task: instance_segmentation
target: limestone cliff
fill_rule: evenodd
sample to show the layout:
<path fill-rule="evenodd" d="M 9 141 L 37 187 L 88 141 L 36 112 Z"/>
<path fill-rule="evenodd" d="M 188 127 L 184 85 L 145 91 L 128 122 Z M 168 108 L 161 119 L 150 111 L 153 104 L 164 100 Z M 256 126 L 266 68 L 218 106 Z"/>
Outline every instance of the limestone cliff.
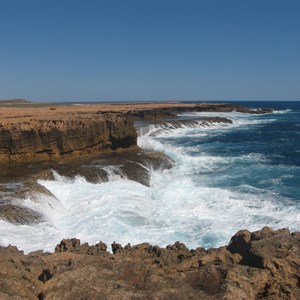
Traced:
<path fill-rule="evenodd" d="M 74 159 L 80 156 L 93 156 L 105 151 L 136 146 L 137 135 L 132 120 L 159 120 L 165 118 L 174 118 L 178 113 L 188 111 L 230 112 L 235 111 L 254 114 L 271 113 L 272 109 L 251 109 L 231 104 L 216 104 L 200 103 L 196 104 L 176 103 L 148 103 L 144 104 L 124 104 L 72 105 L 63 105 L 35 107 L 1 107 L 0 114 L 0 163 L 15 161 L 22 162 L 48 160 Z"/>
<path fill-rule="evenodd" d="M 15 161 L 29 161 L 73 158 L 79 156 L 95 154 L 108 150 L 115 150 L 121 148 L 128 148 L 136 145 L 136 140 L 137 136 L 133 124 L 132 119 L 126 115 L 121 113 L 109 113 L 105 114 L 81 114 L 74 117 L 43 119 L 35 119 L 4 123 L 0 124 L 0 162 Z"/>

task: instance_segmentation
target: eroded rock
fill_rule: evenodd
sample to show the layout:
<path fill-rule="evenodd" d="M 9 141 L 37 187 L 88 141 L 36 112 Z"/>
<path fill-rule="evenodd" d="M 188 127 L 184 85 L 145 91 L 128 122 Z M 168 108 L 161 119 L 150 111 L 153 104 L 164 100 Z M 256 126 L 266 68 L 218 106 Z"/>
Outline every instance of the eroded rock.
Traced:
<path fill-rule="evenodd" d="M 6 123 L 0 124 L 0 159 L 2 162 L 21 161 L 33 161 L 52 160 L 73 159 L 80 156 L 95 155 L 108 150 L 124 149 L 136 146 L 136 132 L 134 128 L 132 119 L 128 115 L 121 113 L 107 113 L 104 115 L 91 114 L 71 115 L 63 118 L 43 119 L 37 119 L 25 120 L 20 119 Z"/>
<path fill-rule="evenodd" d="M 291 233 L 286 229 L 276 231 L 266 227 L 261 230 L 253 232 L 245 231 L 240 231 L 233 237 L 229 246 L 215 249 L 208 249 L 198 248 L 190 251 L 184 244 L 177 242 L 164 248 L 144 243 L 133 246 L 129 244 L 124 246 L 117 243 L 112 244 L 113 253 L 108 253 L 106 245 L 102 242 L 91 246 L 86 243 L 81 244 L 79 239 L 64 240 L 57 246 L 54 254 L 36 252 L 25 255 L 15 247 L 0 247 L 0 299 L 79 299 L 279 299 L 299 299 L 300 295 L 299 273 L 300 261 L 300 233 Z M 258 266 L 254 266 L 251 256 L 256 256 L 262 263 Z"/>

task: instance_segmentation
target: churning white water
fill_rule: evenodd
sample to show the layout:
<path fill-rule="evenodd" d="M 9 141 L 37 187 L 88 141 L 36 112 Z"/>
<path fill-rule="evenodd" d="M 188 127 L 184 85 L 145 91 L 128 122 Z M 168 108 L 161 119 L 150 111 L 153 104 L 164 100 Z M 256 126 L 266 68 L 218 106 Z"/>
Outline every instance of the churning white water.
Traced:
<path fill-rule="evenodd" d="M 14 244 L 27 252 L 39 249 L 51 251 L 64 238 L 78 237 L 84 242 L 95 243 L 101 240 L 108 244 L 116 241 L 121 244 L 146 242 L 163 246 L 179 240 L 191 248 L 200 247 L 216 247 L 226 244 L 237 230 L 245 228 L 255 230 L 267 225 L 275 228 L 288 227 L 292 229 L 300 229 L 300 205 L 272 189 L 261 188 L 249 180 L 234 181 L 253 169 L 257 174 L 260 164 L 266 163 L 268 159 L 264 154 L 256 152 L 250 153 L 240 153 L 239 156 L 209 153 L 209 148 L 205 148 L 206 142 L 215 137 L 225 138 L 228 132 L 241 129 L 247 131 L 249 127 L 275 122 L 277 118 L 234 113 L 198 113 L 197 116 L 222 116 L 232 119 L 234 124 L 215 124 L 211 127 L 187 128 L 167 128 L 149 127 L 138 139 L 138 145 L 142 148 L 164 152 L 174 160 L 175 166 L 168 170 L 151 171 L 151 183 L 149 187 L 127 179 L 117 167 L 106 167 L 109 174 L 109 182 L 92 184 L 81 177 L 70 180 L 61 176 L 54 171 L 55 181 L 40 180 L 39 183 L 51 191 L 55 198 L 39 194 L 36 201 L 27 198 L 23 205 L 40 212 L 45 216 L 45 222 L 33 225 L 16 225 L 0 220 L 0 241 L 2 245 Z M 285 180 L 278 175 L 278 180 Z"/>

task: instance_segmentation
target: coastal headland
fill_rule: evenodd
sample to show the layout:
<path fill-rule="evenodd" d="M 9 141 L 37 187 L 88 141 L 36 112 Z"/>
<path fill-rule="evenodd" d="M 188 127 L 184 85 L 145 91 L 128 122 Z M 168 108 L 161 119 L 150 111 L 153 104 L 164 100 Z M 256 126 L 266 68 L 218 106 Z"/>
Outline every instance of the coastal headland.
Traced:
<path fill-rule="evenodd" d="M 245 108 L 239 105 L 217 103 L 213 104 L 203 103 L 193 104 L 192 103 L 143 103 L 121 104 L 84 104 L 62 105 L 38 105 L 22 104 L 15 107 L 10 104 L 0 107 L 0 163 L 16 161 L 21 162 L 48 160 L 65 160 L 95 155 L 112 150 L 135 148 L 137 135 L 133 120 L 160 120 L 166 118 L 170 119 L 176 117 L 177 113 L 188 111 L 201 112 L 224 112 L 237 111 L 237 112 L 258 114 L 271 112 L 271 109 L 253 109 Z M 220 122 L 227 121 L 214 119 L 214 122 Z"/>
<path fill-rule="evenodd" d="M 75 238 L 62 240 L 51 253 L 40 251 L 25 254 L 14 246 L 0 247 L 0 299 L 217 299 L 300 299 L 300 233 L 292 233 L 287 229 L 273 230 L 267 226 L 258 231 L 241 230 L 234 235 L 227 246 L 214 249 L 189 249 L 180 241 L 166 247 L 151 245 L 147 242 L 137 245 L 120 245 L 117 240 L 111 245 L 112 253 L 103 241 L 94 245 L 82 244 Z M 183 112 L 229 112 L 233 111 L 256 114 L 271 113 L 273 109 L 249 109 L 238 105 L 202 103 L 194 104 L 172 102 L 166 103 L 105 104 L 37 105 L 29 103 L 7 104 L 0 106 L 0 143 L 1 181 L 9 182 L 16 178 L 24 177 L 22 186 L 16 188 L 4 185 L 0 185 L 0 191 L 7 196 L 0 200 L 0 218 L 17 225 L 35 224 L 43 221 L 43 215 L 9 201 L 9 197 L 23 199 L 30 195 L 34 199 L 35 193 L 51 195 L 50 191 L 38 184 L 37 178 L 51 179 L 53 175 L 49 170 L 53 168 L 61 175 L 71 178 L 77 175 L 81 175 L 91 182 L 104 182 L 108 180 L 106 173 L 86 163 L 95 158 L 101 158 L 101 163 L 118 164 L 122 163 L 122 171 L 128 179 L 137 181 L 144 185 L 149 185 L 149 174 L 143 166 L 145 162 L 153 168 L 172 168 L 173 161 L 159 152 L 146 152 L 138 148 L 136 122 L 148 122 L 162 126 L 177 128 L 183 126 L 208 126 L 212 123 L 230 123 L 230 119 L 214 117 L 206 117 L 199 120 L 176 120 L 177 114 Z"/>

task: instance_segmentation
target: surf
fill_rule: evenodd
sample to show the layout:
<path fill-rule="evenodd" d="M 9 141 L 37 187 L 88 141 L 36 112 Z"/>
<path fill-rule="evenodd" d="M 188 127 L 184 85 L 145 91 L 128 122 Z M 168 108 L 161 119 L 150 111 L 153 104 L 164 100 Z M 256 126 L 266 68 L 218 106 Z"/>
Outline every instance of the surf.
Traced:
<path fill-rule="evenodd" d="M 216 247 L 224 245 L 237 230 L 244 228 L 251 230 L 257 230 L 267 225 L 276 228 L 288 227 L 292 230 L 300 230 L 300 207 L 294 181 L 299 177 L 299 166 L 276 165 L 267 151 L 253 140 L 259 131 L 265 130 L 277 122 L 283 116 L 292 112 L 287 110 L 283 113 L 272 115 L 253 115 L 237 113 L 190 113 L 179 115 L 177 123 L 148 124 L 138 128 L 138 146 L 143 149 L 159 151 L 169 156 L 175 163 L 171 169 L 152 169 L 143 165 L 150 173 L 150 184 L 147 186 L 129 179 L 121 170 L 121 166 L 103 166 L 108 175 L 108 181 L 91 183 L 79 175 L 72 179 L 63 176 L 53 170 L 54 180 L 39 180 L 38 183 L 50 191 L 53 196 L 39 195 L 33 199 L 29 197 L 24 200 L 22 205 L 44 215 L 44 221 L 33 225 L 18 225 L 0 220 L 1 241 L 2 245 L 15 244 L 26 252 L 41 249 L 51 251 L 64 238 L 78 237 L 83 242 L 96 243 L 101 240 L 108 244 L 117 241 L 122 244 L 137 244 L 146 241 L 154 245 L 165 246 L 179 240 L 190 248 L 203 247 Z M 198 120 L 182 122 L 182 118 L 202 118 L 219 117 L 231 119 L 232 123 L 204 123 Z"/>

